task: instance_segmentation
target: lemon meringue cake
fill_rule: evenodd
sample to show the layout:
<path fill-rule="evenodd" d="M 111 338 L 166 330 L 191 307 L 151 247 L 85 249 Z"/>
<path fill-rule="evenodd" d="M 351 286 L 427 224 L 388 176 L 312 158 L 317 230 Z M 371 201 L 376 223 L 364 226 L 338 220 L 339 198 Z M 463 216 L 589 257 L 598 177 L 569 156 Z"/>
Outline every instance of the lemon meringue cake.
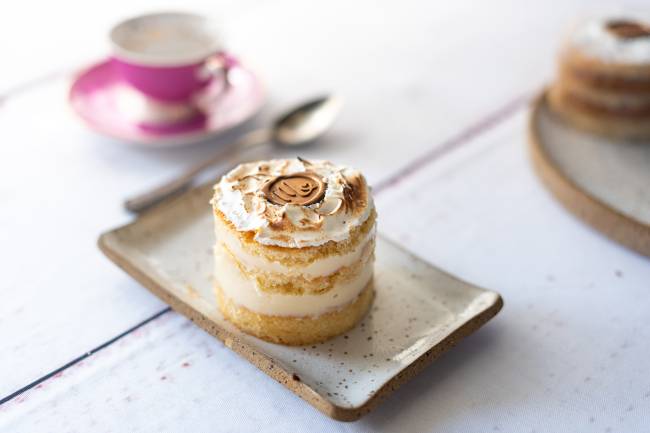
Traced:
<path fill-rule="evenodd" d="M 327 161 L 312 161 L 293 159 L 252 162 L 240 165 L 224 176 L 215 187 L 212 202 L 216 232 L 215 259 L 215 292 L 220 310 L 227 319 L 243 331 L 268 341 L 290 345 L 303 345 L 323 341 L 345 332 L 358 323 L 370 307 L 374 295 L 373 272 L 376 223 L 376 213 L 368 185 L 360 172 L 348 167 L 335 165 Z"/>

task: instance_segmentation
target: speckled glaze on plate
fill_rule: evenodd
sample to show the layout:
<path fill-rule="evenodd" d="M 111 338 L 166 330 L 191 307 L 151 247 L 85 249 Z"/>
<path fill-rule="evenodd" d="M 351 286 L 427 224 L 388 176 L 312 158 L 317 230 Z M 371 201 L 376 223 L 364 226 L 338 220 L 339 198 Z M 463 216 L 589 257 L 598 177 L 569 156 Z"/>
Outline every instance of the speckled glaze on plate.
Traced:
<path fill-rule="evenodd" d="M 195 189 L 172 201 L 153 209 L 130 224 L 102 234 L 98 245 L 109 258 L 176 310 L 190 319 L 322 412 L 335 419 L 349 421 L 357 419 L 367 413 L 383 398 L 419 372 L 433 360 L 492 318 L 503 307 L 501 298 L 497 293 L 479 288 L 457 279 L 418 259 L 381 236 L 377 239 L 375 277 L 376 299 L 370 312 L 355 329 L 328 342 L 306 347 L 289 347 L 268 343 L 240 332 L 223 319 L 216 306 L 212 289 L 214 231 L 211 211 L 208 203 L 212 190 L 209 184 Z"/>
<path fill-rule="evenodd" d="M 579 217 L 611 238 L 645 255 L 650 256 L 650 142 L 616 140 L 591 134 L 575 128 L 550 110 L 545 92 L 535 100 L 530 118 L 530 143 L 532 158 L 537 172 L 545 184 L 562 204 Z"/>

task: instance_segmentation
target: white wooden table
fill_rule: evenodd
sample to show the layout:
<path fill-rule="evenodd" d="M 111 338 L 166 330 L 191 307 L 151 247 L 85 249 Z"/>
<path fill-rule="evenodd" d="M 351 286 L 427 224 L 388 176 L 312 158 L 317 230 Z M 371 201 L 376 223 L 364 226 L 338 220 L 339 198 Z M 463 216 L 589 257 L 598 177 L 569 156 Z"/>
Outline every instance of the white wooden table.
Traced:
<path fill-rule="evenodd" d="M 105 54 L 104 32 L 115 19 L 161 6 L 151 2 L 15 2 L 4 6 L 0 19 L 0 246 L 2 277 L 0 315 L 0 432 L 174 431 L 382 431 L 391 432 L 478 431 L 539 432 L 573 431 L 632 432 L 650 429 L 650 262 L 592 231 L 558 205 L 531 172 L 526 149 L 527 101 L 553 74 L 554 52 L 566 23 L 593 7 L 593 2 L 566 1 L 561 3 L 504 1 L 384 2 L 221 1 L 182 6 L 211 13 L 222 20 L 230 47 L 255 65 L 267 82 L 271 101 L 258 122 L 299 98 L 334 89 L 348 100 L 343 117 L 323 145 L 305 150 L 300 156 L 330 159 L 360 167 L 376 187 L 381 231 L 432 263 L 473 283 L 502 292 L 506 306 L 495 320 L 447 354 L 362 420 L 346 425 L 326 418 L 156 299 L 104 258 L 94 245 L 99 232 L 130 220 L 120 206 L 122 198 L 171 176 L 211 151 L 218 142 L 183 149 L 154 151 L 127 147 L 88 131 L 74 119 L 64 101 L 70 70 Z"/>

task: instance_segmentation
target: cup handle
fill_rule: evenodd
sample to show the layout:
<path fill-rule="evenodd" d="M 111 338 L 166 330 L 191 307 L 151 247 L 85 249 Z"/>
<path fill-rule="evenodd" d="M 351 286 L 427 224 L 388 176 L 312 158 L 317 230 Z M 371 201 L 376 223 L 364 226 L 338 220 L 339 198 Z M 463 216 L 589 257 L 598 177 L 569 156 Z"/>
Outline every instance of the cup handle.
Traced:
<path fill-rule="evenodd" d="M 222 91 L 226 91 L 231 85 L 229 77 L 230 70 L 239 64 L 238 60 L 233 56 L 225 52 L 220 52 L 210 56 L 206 59 L 200 72 L 200 76 L 208 82 L 216 78 L 222 77 L 223 81 L 223 87 Z"/>

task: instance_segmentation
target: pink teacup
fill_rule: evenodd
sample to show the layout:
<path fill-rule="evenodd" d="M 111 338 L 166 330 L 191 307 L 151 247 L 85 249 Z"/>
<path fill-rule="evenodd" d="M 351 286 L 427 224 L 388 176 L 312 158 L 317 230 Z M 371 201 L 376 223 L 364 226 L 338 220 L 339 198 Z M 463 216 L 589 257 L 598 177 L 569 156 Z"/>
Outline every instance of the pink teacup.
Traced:
<path fill-rule="evenodd" d="M 191 102 L 195 94 L 215 80 L 223 80 L 226 86 L 227 69 L 234 61 L 223 53 L 221 44 L 213 27 L 207 19 L 199 15 L 177 12 L 166 12 L 138 16 L 121 22 L 112 28 L 110 35 L 113 50 L 112 61 L 122 79 L 146 96 L 164 103 L 182 104 Z"/>

